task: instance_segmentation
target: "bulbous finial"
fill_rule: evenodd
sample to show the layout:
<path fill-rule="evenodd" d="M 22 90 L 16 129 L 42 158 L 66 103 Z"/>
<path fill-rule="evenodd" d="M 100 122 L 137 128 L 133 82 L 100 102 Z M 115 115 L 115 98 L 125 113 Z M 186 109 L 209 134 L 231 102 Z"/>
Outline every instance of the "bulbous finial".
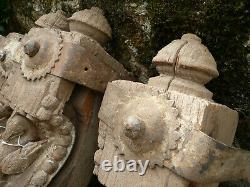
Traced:
<path fill-rule="evenodd" d="M 197 36 L 193 34 L 188 33 L 183 35 L 181 39 L 172 41 L 172 42 L 159 51 L 157 55 L 153 58 L 153 62 L 156 66 L 159 73 L 163 75 L 171 77 L 175 77 L 173 82 L 172 80 L 170 85 L 167 80 L 165 81 L 169 88 L 167 89 L 178 91 L 185 93 L 210 99 L 212 98 L 212 93 L 205 88 L 204 85 L 214 78 L 218 76 L 217 66 L 215 61 L 213 57 L 207 48 L 201 43 L 201 39 Z"/>
<path fill-rule="evenodd" d="M 112 31 L 110 26 L 107 20 L 104 16 L 104 11 L 97 7 L 93 7 L 90 9 L 86 9 L 82 11 L 79 11 L 75 13 L 69 19 L 68 18 L 69 22 L 70 31 L 75 31 L 81 33 L 90 37 L 95 40 L 101 44 L 105 44 L 106 42 L 112 38 Z"/>
<path fill-rule="evenodd" d="M 144 135 L 145 130 L 145 126 L 143 121 L 141 121 L 138 117 L 134 116 L 130 116 L 125 120 L 124 125 L 125 125 L 124 132 L 125 136 L 126 136 L 131 139 L 137 139 Z"/>
<path fill-rule="evenodd" d="M 174 74 L 180 76 L 198 83 L 205 84 L 213 78 L 218 76 L 217 66 L 215 61 L 213 57 L 207 48 L 201 43 L 201 39 L 197 36 L 193 34 L 184 34 L 180 40 L 175 40 L 173 41 L 158 52 L 158 53 L 153 59 L 153 63 L 155 63 L 160 74 Z M 167 71 L 165 71 L 167 66 L 175 67 Z"/>

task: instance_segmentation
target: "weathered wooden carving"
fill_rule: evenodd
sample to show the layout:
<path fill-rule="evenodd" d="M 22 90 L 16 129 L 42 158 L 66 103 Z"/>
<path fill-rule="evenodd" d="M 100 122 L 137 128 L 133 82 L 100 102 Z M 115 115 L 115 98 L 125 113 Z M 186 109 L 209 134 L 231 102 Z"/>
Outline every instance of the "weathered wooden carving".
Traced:
<path fill-rule="evenodd" d="M 238 120 L 237 112 L 217 103 L 212 100 L 212 93 L 203 86 L 214 77 L 218 76 L 215 60 L 205 46 L 201 44 L 201 39 L 192 34 L 184 34 L 180 40 L 175 40 L 160 51 L 153 60 L 156 65 L 160 75 L 149 80 L 148 85 L 126 81 L 114 81 L 108 85 L 99 114 L 100 122 L 98 143 L 99 149 L 95 155 L 96 166 L 94 171 L 101 183 L 107 186 L 176 186 L 180 187 L 195 186 L 217 186 L 217 182 L 239 178 L 250 179 L 250 152 L 231 147 Z M 117 155 L 121 160 L 149 161 L 149 168 L 144 176 L 126 170 L 120 171 L 109 170 L 108 172 L 103 170 L 103 161 L 108 160 L 112 162 Z"/>
<path fill-rule="evenodd" d="M 0 38 L 0 112 L 1 119 L 0 133 L 0 186 L 47 186 L 62 167 L 66 161 L 73 148 L 74 140 L 78 154 L 89 150 L 93 152 L 95 148 L 95 141 L 90 138 L 89 148 L 84 149 L 78 145 L 82 136 L 97 138 L 93 129 L 90 133 L 86 128 L 93 124 L 96 129 L 96 109 L 100 102 L 100 95 L 91 89 L 101 92 L 105 90 L 108 81 L 122 78 L 126 78 L 130 76 L 121 65 L 107 53 L 99 43 L 104 44 L 111 36 L 111 29 L 101 10 L 95 7 L 89 10 L 84 10 L 76 13 L 68 20 L 61 11 L 43 16 L 35 23 L 42 28 L 33 28 L 24 36 L 13 33 Z M 69 113 L 64 109 L 67 101 L 67 106 L 72 108 Z M 84 127 L 86 131 L 76 132 Z M 91 162 L 86 156 L 84 162 Z M 71 173 L 76 173 L 71 168 Z M 81 85 L 85 87 L 76 86 L 76 84 Z M 70 157 L 76 157 L 75 153 Z M 78 161 L 81 166 L 82 161 Z"/>
<path fill-rule="evenodd" d="M 69 23 L 67 18 L 65 14 L 62 10 L 58 10 L 57 12 L 53 13 L 46 14 L 40 17 L 35 23 L 38 26 L 44 28 L 55 29 L 59 29 L 65 31 L 69 31 Z"/>

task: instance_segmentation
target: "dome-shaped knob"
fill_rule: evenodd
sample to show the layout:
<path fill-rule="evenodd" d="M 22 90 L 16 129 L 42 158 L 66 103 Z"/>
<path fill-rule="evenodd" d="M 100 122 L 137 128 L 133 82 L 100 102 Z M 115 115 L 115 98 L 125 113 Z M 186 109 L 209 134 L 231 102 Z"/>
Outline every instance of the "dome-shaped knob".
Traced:
<path fill-rule="evenodd" d="M 146 99 L 144 98 L 139 98 L 133 99 L 123 106 L 116 119 L 118 127 L 114 133 L 118 133 L 116 134 L 121 137 L 118 139 L 128 147 L 131 151 L 136 152 L 148 152 L 156 146 L 161 144 L 163 137 L 163 131 L 164 133 L 163 127 L 165 123 L 163 117 L 165 112 L 161 106 L 162 106 L 161 100 L 154 98 L 150 97 Z"/>
<path fill-rule="evenodd" d="M 34 40 L 31 40 L 27 42 L 24 46 L 24 53 L 28 55 L 30 57 L 31 57 L 35 56 L 38 52 L 40 48 L 40 44 Z"/>
<path fill-rule="evenodd" d="M 124 125 L 125 125 L 124 129 L 124 132 L 125 136 L 131 139 L 137 139 L 144 135 L 145 130 L 145 126 L 144 122 L 137 117 L 135 116 L 130 116 L 125 120 Z"/>

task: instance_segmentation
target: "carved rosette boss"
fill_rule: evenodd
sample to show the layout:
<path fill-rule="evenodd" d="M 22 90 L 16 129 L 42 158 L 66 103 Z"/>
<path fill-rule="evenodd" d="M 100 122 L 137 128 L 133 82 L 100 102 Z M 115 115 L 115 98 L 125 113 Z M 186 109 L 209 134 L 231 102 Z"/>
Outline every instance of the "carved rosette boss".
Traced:
<path fill-rule="evenodd" d="M 98 176 L 99 181 L 106 186 L 170 186 L 187 187 L 191 185 L 208 186 L 213 183 L 234 179 L 249 179 L 250 173 L 250 152 L 231 147 L 236 129 L 238 120 L 237 112 L 217 103 L 212 100 L 212 93 L 203 86 L 218 74 L 216 63 L 213 57 L 197 36 L 192 34 L 184 34 L 180 40 L 175 40 L 158 52 L 153 61 L 160 75 L 149 80 L 148 84 L 144 84 L 127 81 L 114 81 L 108 85 L 99 114 L 100 122 L 98 143 L 99 149 L 95 155 L 96 164 L 94 173 Z M 149 168 L 143 177 L 136 173 L 127 171 L 117 172 L 113 170 L 107 172 L 103 170 L 101 165 L 104 160 L 113 160 L 116 155 L 122 160 L 149 161 Z"/>
<path fill-rule="evenodd" d="M 123 67 L 105 51 L 102 46 L 111 38 L 111 29 L 101 10 L 95 7 L 88 10 L 84 10 L 76 13 L 69 19 L 66 18 L 62 11 L 42 16 L 36 23 L 39 27 L 33 28 L 24 36 L 14 33 L 0 39 L 0 114 L 1 118 L 0 133 L 0 186 L 47 186 L 63 166 L 73 148 L 74 142 L 79 142 L 75 135 L 77 133 L 79 125 L 87 125 L 88 117 L 83 107 L 95 106 L 91 102 L 78 106 L 80 102 L 75 102 L 76 98 L 81 94 L 83 95 L 80 101 L 85 101 L 84 93 L 92 93 L 89 95 L 95 97 L 95 92 L 104 92 L 108 81 L 119 79 L 127 78 L 130 76 Z M 77 114 L 80 119 L 81 123 L 74 123 L 72 116 L 65 111 L 66 103 L 75 108 Z M 89 121 L 96 118 L 91 112 Z M 80 107 L 81 111 L 76 110 Z"/>

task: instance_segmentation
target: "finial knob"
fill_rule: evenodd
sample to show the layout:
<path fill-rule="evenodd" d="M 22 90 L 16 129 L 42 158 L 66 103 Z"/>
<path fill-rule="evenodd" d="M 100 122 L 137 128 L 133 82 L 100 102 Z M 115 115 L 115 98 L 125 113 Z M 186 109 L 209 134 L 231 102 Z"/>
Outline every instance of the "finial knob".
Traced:
<path fill-rule="evenodd" d="M 102 45 L 112 38 L 112 31 L 110 26 L 106 18 L 105 18 L 103 10 L 97 7 L 93 7 L 90 9 L 86 9 L 81 11 L 75 12 L 69 19 L 68 18 L 69 22 L 70 31 L 74 31 L 85 35 L 88 36 L 98 42 Z"/>
<path fill-rule="evenodd" d="M 161 144 L 163 138 L 163 134 L 164 130 L 163 131 L 164 119 L 161 117 L 164 116 L 165 110 L 161 107 L 163 100 L 159 100 L 153 97 L 147 98 L 139 98 L 133 99 L 121 108 L 122 111 L 119 116 L 118 114 L 116 119 L 119 126 L 114 133 L 116 133 L 120 136 L 120 140 L 133 152 L 148 152 L 154 149 L 154 147 Z"/>
<path fill-rule="evenodd" d="M 134 116 L 129 116 L 126 120 L 124 124 L 125 125 L 124 132 L 125 136 L 133 140 L 133 139 L 137 139 L 144 135 L 145 130 L 145 126 L 143 121 L 141 121 L 138 117 Z"/>
<path fill-rule="evenodd" d="M 168 90 L 172 90 L 205 98 L 210 99 L 212 98 L 212 93 L 203 86 L 214 78 L 218 76 L 217 66 L 215 61 L 212 55 L 207 48 L 207 47 L 202 44 L 200 38 L 194 34 L 187 33 L 183 35 L 180 40 L 175 40 L 160 50 L 157 55 L 153 58 L 153 62 L 156 66 L 159 73 L 162 74 L 161 79 L 165 80 L 157 81 L 161 78 L 153 78 L 148 82 L 151 84 L 159 85 L 165 82 Z"/>
<path fill-rule="evenodd" d="M 27 42 L 24 46 L 24 53 L 28 55 L 30 57 L 31 57 L 35 56 L 38 52 L 40 48 L 40 44 L 34 40 L 31 40 Z"/>

